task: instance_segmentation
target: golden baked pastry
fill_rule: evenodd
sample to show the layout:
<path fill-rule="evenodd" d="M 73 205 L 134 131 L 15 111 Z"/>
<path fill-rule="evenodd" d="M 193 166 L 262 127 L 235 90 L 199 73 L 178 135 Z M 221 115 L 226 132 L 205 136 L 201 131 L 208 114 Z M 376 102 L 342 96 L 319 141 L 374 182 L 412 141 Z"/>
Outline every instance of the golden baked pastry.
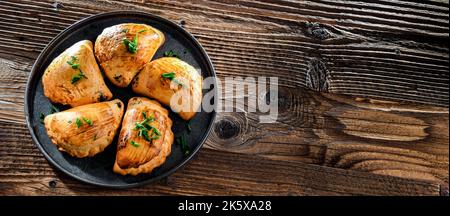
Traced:
<path fill-rule="evenodd" d="M 172 110 L 180 115 L 182 119 L 187 120 L 191 119 L 195 115 L 201 104 L 202 96 L 202 77 L 191 65 L 175 57 L 165 57 L 154 60 L 147 64 L 135 78 L 133 81 L 132 86 L 133 91 L 139 94 L 153 98 L 165 105 L 170 106 Z M 176 102 L 171 104 L 171 99 Z M 183 106 L 177 107 L 177 106 L 184 104 Z M 180 101 L 184 99 L 184 103 Z M 176 94 L 177 96 L 173 98 Z"/>
<path fill-rule="evenodd" d="M 44 120 L 45 127 L 49 136 L 53 143 L 57 145 L 59 150 L 64 151 L 75 157 L 80 157 L 78 158 L 93 156 L 102 151 L 112 142 L 120 125 L 124 110 L 124 105 L 120 100 L 116 99 L 111 101 L 84 105 L 73 108 L 46 116 Z"/>
<path fill-rule="evenodd" d="M 165 162 L 166 158 L 171 152 L 171 146 L 174 140 L 174 136 L 171 130 L 172 122 L 168 115 L 168 111 L 165 109 L 156 101 L 141 97 L 134 97 L 129 100 L 126 113 L 125 114 L 119 136 L 116 159 L 113 169 L 114 172 L 124 175 L 130 174 L 135 175 L 142 173 L 150 173 L 154 168 L 158 167 Z"/>
<path fill-rule="evenodd" d="M 43 88 L 45 96 L 49 98 L 51 102 L 65 105 L 69 105 L 73 107 L 77 106 L 112 99 L 112 94 L 106 85 L 96 61 L 93 52 L 93 46 L 91 41 L 87 40 L 83 40 L 74 44 L 53 60 L 44 72 L 42 79 Z"/>
<path fill-rule="evenodd" d="M 129 85 L 135 75 L 143 68 L 145 64 L 151 60 L 159 47 L 163 44 L 165 39 L 163 33 L 156 29 L 148 25 L 131 23 L 125 23 L 112 26 L 104 29 L 102 33 L 97 38 L 95 44 L 95 55 L 109 80 L 115 85 L 119 87 L 125 87 Z"/>

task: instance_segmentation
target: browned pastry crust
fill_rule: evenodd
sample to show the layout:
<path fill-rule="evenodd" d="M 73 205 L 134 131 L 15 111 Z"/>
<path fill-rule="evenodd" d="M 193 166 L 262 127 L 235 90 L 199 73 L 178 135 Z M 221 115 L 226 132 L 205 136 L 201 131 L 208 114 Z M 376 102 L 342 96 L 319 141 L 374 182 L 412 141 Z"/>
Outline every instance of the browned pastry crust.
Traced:
<path fill-rule="evenodd" d="M 129 100 L 127 110 L 124 117 L 121 130 L 119 136 L 116 159 L 113 169 L 114 172 L 124 175 L 130 174 L 132 175 L 136 175 L 140 173 L 150 173 L 154 168 L 158 167 L 165 162 L 166 158 L 171 152 L 171 146 L 174 140 L 174 136 L 171 130 L 172 125 L 172 121 L 168 116 L 168 111 L 165 109 L 156 101 L 141 97 L 134 97 Z M 143 113 L 144 112 L 146 116 L 151 118 L 154 120 L 148 122 L 151 126 L 157 129 L 160 134 L 159 138 L 148 141 L 143 136 L 139 136 L 139 130 L 136 129 L 136 123 L 142 122 L 145 118 Z"/>
<path fill-rule="evenodd" d="M 65 105 L 69 105 L 73 107 L 91 103 L 99 102 L 104 100 L 108 100 L 112 98 L 112 94 L 106 85 L 96 61 L 93 52 L 93 46 L 91 41 L 84 40 L 76 43 L 66 50 L 52 61 L 45 71 L 42 80 L 43 88 L 45 96 L 49 98 L 53 103 L 57 103 Z M 71 65 L 66 63 L 71 61 L 73 55 L 77 60 L 73 62 L 79 64 L 78 68 L 74 69 Z M 84 75 L 86 75 L 74 83 L 72 83 L 73 77 L 78 75 L 81 70 Z"/>
<path fill-rule="evenodd" d="M 97 38 L 95 44 L 95 54 L 107 78 L 115 85 L 119 87 L 124 87 L 128 86 L 136 74 L 143 68 L 145 64 L 151 60 L 159 47 L 163 44 L 165 39 L 163 33 L 156 29 L 148 25 L 131 23 L 124 23 L 105 28 L 101 34 Z M 133 40 L 137 34 L 137 53 L 131 53 L 123 41 L 124 39 Z"/>
<path fill-rule="evenodd" d="M 185 120 L 189 120 L 195 115 L 201 104 L 202 96 L 202 77 L 191 65 L 177 58 L 171 57 L 165 57 L 154 60 L 147 64 L 135 78 L 133 81 L 132 87 L 133 91 L 139 94 L 153 98 L 165 105 L 171 107 L 173 111 L 177 112 L 170 103 L 171 98 L 176 94 L 185 95 L 189 97 L 182 97 L 187 100 L 187 109 L 181 110 L 177 113 Z M 162 77 L 163 74 L 172 72 L 175 73 L 175 78 L 184 85 L 178 85 L 170 80 Z"/>
<path fill-rule="evenodd" d="M 44 120 L 45 127 L 52 142 L 57 145 L 59 150 L 64 151 L 75 157 L 79 157 L 80 158 L 93 156 L 103 151 L 113 140 L 119 128 L 124 111 L 124 104 L 119 100 L 118 99 L 111 101 L 84 105 L 73 108 L 46 116 Z M 81 124 L 77 124 L 77 119 Z"/>

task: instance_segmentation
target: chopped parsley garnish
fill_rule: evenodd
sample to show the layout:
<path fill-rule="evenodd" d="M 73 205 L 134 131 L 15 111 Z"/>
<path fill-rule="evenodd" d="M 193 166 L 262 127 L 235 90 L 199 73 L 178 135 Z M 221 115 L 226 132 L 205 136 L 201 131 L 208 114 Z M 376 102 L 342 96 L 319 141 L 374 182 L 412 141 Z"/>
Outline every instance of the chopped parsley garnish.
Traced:
<path fill-rule="evenodd" d="M 144 120 L 150 119 L 146 117 L 148 116 L 147 115 L 146 112 L 143 111 L 142 114 L 144 118 Z M 154 120 L 151 116 L 151 120 L 148 121 L 154 121 Z"/>
<path fill-rule="evenodd" d="M 184 86 L 186 85 L 178 79 L 176 77 L 175 79 L 175 74 L 176 76 L 175 72 L 166 72 L 168 73 L 163 73 L 161 76 L 162 78 L 171 80 L 172 81 L 179 85 Z"/>
<path fill-rule="evenodd" d="M 166 57 L 174 57 L 179 58 L 179 54 L 178 56 L 173 50 L 169 50 L 169 51 L 164 52 L 163 56 Z"/>
<path fill-rule="evenodd" d="M 139 122 L 135 123 L 135 126 L 134 130 L 139 130 L 138 135 L 139 136 L 144 137 L 145 140 L 150 141 L 158 139 L 161 135 L 157 128 L 154 127 L 149 124 L 149 123 L 154 121 L 154 118 L 150 116 L 148 118 L 145 112 L 142 112 L 144 119 L 142 122 Z"/>
<path fill-rule="evenodd" d="M 76 118 L 75 122 L 77 126 L 77 128 L 79 128 L 83 125 L 83 121 L 90 126 L 94 125 L 93 124 L 93 123 L 90 119 L 83 117 L 82 116 L 80 120 L 80 118 Z M 70 120 L 69 122 L 71 122 Z"/>
<path fill-rule="evenodd" d="M 189 133 L 192 131 L 191 125 L 191 121 L 187 121 L 189 122 L 186 124 L 186 127 Z"/>
<path fill-rule="evenodd" d="M 82 121 L 78 118 L 76 118 L 76 122 L 77 128 L 79 128 L 83 125 Z"/>
<path fill-rule="evenodd" d="M 93 124 L 91 120 L 84 117 L 81 118 L 89 125 L 92 126 Z"/>
<path fill-rule="evenodd" d="M 173 79 L 175 78 L 175 72 L 167 72 L 169 73 L 165 73 L 161 75 L 163 78 L 172 80 Z"/>
<path fill-rule="evenodd" d="M 80 70 L 79 69 L 79 73 L 73 76 L 71 80 L 71 84 L 74 84 L 80 80 L 80 79 L 84 78 L 88 79 L 87 78 L 84 73 Z"/>
<path fill-rule="evenodd" d="M 52 104 L 50 111 L 49 110 L 49 115 L 52 114 L 59 112 L 61 111 L 56 107 L 53 105 Z M 40 113 L 39 118 L 40 116 L 40 121 L 43 125 L 44 124 L 44 120 L 46 116 L 44 113 Z"/>
<path fill-rule="evenodd" d="M 135 147 L 139 147 L 140 145 L 134 141 L 131 141 L 130 144 Z"/>
<path fill-rule="evenodd" d="M 143 32 L 147 30 L 145 29 L 141 29 L 143 30 L 138 31 L 132 41 L 126 38 L 123 39 L 123 42 L 129 52 L 135 54 L 137 52 L 138 46 L 138 34 Z"/>
<path fill-rule="evenodd" d="M 137 35 L 135 36 L 133 41 L 131 41 L 127 39 L 123 39 L 123 42 L 129 52 L 134 54 L 135 53 L 137 52 Z"/>
<path fill-rule="evenodd" d="M 71 84 L 75 84 L 78 81 L 83 78 L 87 78 L 81 70 L 82 69 L 79 69 L 80 64 L 75 62 L 78 61 L 78 60 L 76 56 L 71 56 L 71 60 L 66 62 L 74 69 L 78 69 L 79 71 L 79 73 L 72 76 L 71 83 Z"/>
<path fill-rule="evenodd" d="M 44 113 L 40 113 L 40 121 L 43 125 L 44 124 L 45 114 Z"/>
<path fill-rule="evenodd" d="M 151 138 L 153 139 L 158 139 L 161 135 L 161 133 L 154 127 L 153 126 L 152 131 L 155 135 L 155 136 Z"/>
<path fill-rule="evenodd" d="M 78 60 L 76 56 L 71 56 L 71 60 L 66 62 L 68 63 L 66 64 L 68 64 L 74 69 L 78 69 L 79 67 L 79 63 L 76 63 L 74 62 Z"/>
<path fill-rule="evenodd" d="M 180 145 L 182 153 L 186 156 L 189 155 L 190 151 L 190 149 L 188 145 L 187 136 L 185 132 L 183 134 L 176 139 L 177 143 Z"/>
<path fill-rule="evenodd" d="M 61 111 L 56 107 L 52 105 L 50 112 L 50 114 L 53 114 L 59 112 Z"/>

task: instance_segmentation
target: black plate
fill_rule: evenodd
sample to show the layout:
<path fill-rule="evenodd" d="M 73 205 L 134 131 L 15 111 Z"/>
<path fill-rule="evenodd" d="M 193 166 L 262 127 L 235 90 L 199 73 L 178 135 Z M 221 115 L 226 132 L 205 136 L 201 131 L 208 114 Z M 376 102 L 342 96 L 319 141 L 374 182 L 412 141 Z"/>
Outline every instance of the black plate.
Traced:
<path fill-rule="evenodd" d="M 187 62 L 196 68 L 200 68 L 203 78 L 216 76 L 211 62 L 205 51 L 192 35 L 176 24 L 163 18 L 143 12 L 125 11 L 117 11 L 92 16 L 77 22 L 66 29 L 54 38 L 41 53 L 35 62 L 28 80 L 25 98 L 25 111 L 27 124 L 34 142 L 50 163 L 65 173 L 79 180 L 96 185 L 119 188 L 126 188 L 141 185 L 167 176 L 182 166 L 194 156 L 201 147 L 210 131 L 215 118 L 215 112 L 206 112 L 202 110 L 191 121 L 192 131 L 189 135 L 189 146 L 192 152 L 187 156 L 183 155 L 179 145 L 173 144 L 171 153 L 164 164 L 149 174 L 143 174 L 136 176 L 124 176 L 116 174 L 112 171 L 116 150 L 116 140 L 101 153 L 91 158 L 74 158 L 65 153 L 58 151 L 55 145 L 51 143 L 43 125 L 40 121 L 40 113 L 48 114 L 52 105 L 43 93 L 41 77 L 46 68 L 54 58 L 76 42 L 86 39 L 95 42 L 96 37 L 107 27 L 122 23 L 141 23 L 148 24 L 162 31 L 167 39 L 165 43 L 158 51 L 152 59 L 162 58 L 164 52 L 172 50 L 179 54 L 181 59 Z M 122 88 L 114 87 L 109 81 L 105 79 L 115 98 L 119 98 L 126 104 L 129 98 L 136 96 L 129 88 Z M 172 129 L 176 137 L 182 134 L 186 129 L 185 122 L 171 111 L 170 116 L 174 124 Z M 68 107 L 58 106 L 62 111 Z M 204 90 L 205 94 L 210 90 Z"/>

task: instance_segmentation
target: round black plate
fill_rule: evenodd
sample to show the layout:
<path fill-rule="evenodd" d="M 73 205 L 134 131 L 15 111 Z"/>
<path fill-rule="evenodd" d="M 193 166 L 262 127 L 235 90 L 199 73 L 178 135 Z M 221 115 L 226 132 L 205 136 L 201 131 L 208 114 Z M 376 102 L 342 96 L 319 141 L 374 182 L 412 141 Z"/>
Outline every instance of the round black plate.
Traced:
<path fill-rule="evenodd" d="M 126 188 L 141 185 L 167 176 L 182 166 L 194 156 L 201 147 L 210 131 L 215 118 L 215 112 L 206 112 L 202 110 L 191 121 L 192 130 L 188 136 L 189 145 L 191 152 L 188 156 L 184 156 L 181 151 L 180 146 L 174 143 L 172 147 L 172 152 L 167 158 L 165 163 L 150 174 L 143 174 L 136 176 L 124 176 L 116 174 L 112 171 L 115 158 L 117 139 L 101 153 L 93 157 L 78 159 L 57 150 L 56 146 L 51 142 L 40 119 L 40 113 L 48 114 L 52 106 L 50 102 L 43 94 L 41 79 L 43 73 L 52 60 L 69 47 L 80 40 L 88 39 L 94 42 L 97 36 L 107 27 L 122 23 L 141 23 L 148 24 L 162 31 L 167 39 L 165 43 L 158 51 L 152 59 L 162 58 L 164 51 L 173 50 L 182 59 L 201 71 L 203 78 L 216 76 L 211 62 L 205 51 L 192 35 L 176 24 L 163 18 L 143 12 L 125 11 L 117 11 L 92 16 L 77 22 L 66 29 L 54 38 L 41 53 L 35 62 L 28 80 L 25 98 L 25 111 L 27 124 L 34 142 L 50 163 L 65 173 L 79 180 L 96 185 L 119 188 Z M 122 88 L 114 87 L 109 81 L 105 79 L 115 98 L 119 98 L 126 104 L 129 98 L 136 96 L 129 88 Z M 172 129 L 176 137 L 187 131 L 185 122 L 175 114 L 171 112 L 169 116 L 173 120 L 174 124 Z M 62 110 L 68 107 L 54 105 Z M 210 90 L 204 90 L 205 94 Z"/>

